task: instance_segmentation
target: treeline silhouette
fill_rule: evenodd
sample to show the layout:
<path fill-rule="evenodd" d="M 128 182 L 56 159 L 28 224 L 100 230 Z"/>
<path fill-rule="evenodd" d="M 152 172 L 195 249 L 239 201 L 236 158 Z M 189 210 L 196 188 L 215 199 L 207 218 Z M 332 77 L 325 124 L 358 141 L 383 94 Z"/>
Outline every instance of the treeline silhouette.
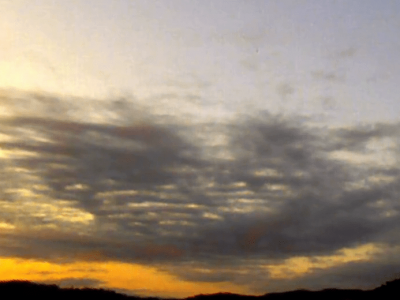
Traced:
<path fill-rule="evenodd" d="M 202 294 L 191 297 L 183 298 L 186 300 L 296 300 L 300 299 L 315 300 L 319 299 L 330 300 L 353 300 L 392 299 L 400 299 L 400 278 L 392 281 L 387 282 L 381 286 L 372 290 L 342 289 L 326 289 L 319 291 L 300 290 L 278 293 L 271 293 L 260 296 L 252 296 L 227 293 L 208 294 L 204 295 Z M 82 299 L 111 300 L 123 299 L 126 300 L 162 300 L 161 298 L 153 297 L 146 297 L 130 296 L 106 289 L 82 288 L 61 288 L 54 284 L 50 285 L 34 283 L 34 282 L 18 280 L 0 281 L 0 299 L 34 299 L 45 300 L 49 299 L 65 300 L 69 299 L 78 300 Z"/>

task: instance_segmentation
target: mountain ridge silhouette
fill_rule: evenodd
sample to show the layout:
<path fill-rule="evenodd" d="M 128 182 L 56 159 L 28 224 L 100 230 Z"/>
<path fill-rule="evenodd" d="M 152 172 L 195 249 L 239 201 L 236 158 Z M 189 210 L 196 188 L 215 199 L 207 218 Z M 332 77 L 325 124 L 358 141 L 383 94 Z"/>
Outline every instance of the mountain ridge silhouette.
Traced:
<path fill-rule="evenodd" d="M 162 300 L 166 299 L 171 300 L 251 300 L 290 300 L 298 299 L 305 296 L 307 300 L 321 299 L 328 300 L 346 300 L 399 299 L 400 293 L 400 278 L 385 283 L 374 289 L 370 290 L 329 288 L 317 291 L 302 289 L 284 292 L 274 293 L 269 293 L 259 296 L 245 295 L 223 292 L 212 294 L 200 294 L 184 298 L 171 298 L 151 297 L 133 296 L 119 293 L 109 289 L 97 288 L 62 288 L 54 284 L 44 284 L 23 280 L 0 281 L 0 297 L 6 299 L 28 299 L 34 297 L 38 297 L 42 300 L 53 299 L 65 300 L 70 299 L 78 300 L 82 299 L 111 300 Z"/>

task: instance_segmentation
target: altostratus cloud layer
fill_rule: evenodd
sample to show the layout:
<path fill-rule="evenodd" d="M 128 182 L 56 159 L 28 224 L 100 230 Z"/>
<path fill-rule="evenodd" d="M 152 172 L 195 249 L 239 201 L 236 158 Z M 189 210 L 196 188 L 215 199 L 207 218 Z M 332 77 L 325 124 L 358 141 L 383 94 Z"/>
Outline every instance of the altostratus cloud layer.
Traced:
<path fill-rule="evenodd" d="M 399 147 L 400 123 L 381 123 L 364 126 L 341 128 L 316 127 L 306 120 L 294 117 L 290 119 L 266 112 L 252 117 L 238 117 L 231 123 L 190 125 L 173 121 L 167 117 L 154 116 L 127 100 L 94 103 L 34 94 L 11 95 L 5 92 L 1 95 L 0 143 L 1 183 L 0 194 L 0 255 L 4 258 L 32 259 L 50 263 L 105 262 L 110 261 L 151 267 L 184 281 L 199 283 L 230 283 L 252 293 L 262 293 L 299 287 L 316 288 L 331 286 L 369 288 L 395 276 L 399 269 Z M 85 282 L 100 283 L 98 273 L 93 273 Z"/>

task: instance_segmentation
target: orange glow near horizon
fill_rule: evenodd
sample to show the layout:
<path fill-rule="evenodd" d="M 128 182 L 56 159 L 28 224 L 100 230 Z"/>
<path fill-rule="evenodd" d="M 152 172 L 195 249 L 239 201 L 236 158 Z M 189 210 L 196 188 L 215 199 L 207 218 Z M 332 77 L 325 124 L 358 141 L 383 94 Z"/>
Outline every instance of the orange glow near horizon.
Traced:
<path fill-rule="evenodd" d="M 255 295 L 249 287 L 228 282 L 195 282 L 185 281 L 171 274 L 159 270 L 155 267 L 119 262 L 91 262 L 79 261 L 71 263 L 61 264 L 29 259 L 13 258 L 0 258 L 0 281 L 19 280 L 27 280 L 35 282 L 48 281 L 47 282 L 71 279 L 81 279 L 98 280 L 102 282 L 97 288 L 130 290 L 134 295 L 145 296 L 183 298 L 200 294 L 210 294 L 222 292 L 227 292 L 239 294 Z M 267 269 L 272 279 L 281 279 L 286 280 L 308 275 L 315 269 L 326 269 L 352 262 L 372 260 L 374 256 L 382 251 L 380 245 L 366 244 L 355 248 L 343 248 L 334 255 L 311 257 L 294 257 L 287 260 L 282 264 L 265 266 L 260 266 Z"/>
<path fill-rule="evenodd" d="M 334 255 L 307 257 L 293 257 L 286 260 L 281 264 L 265 266 L 270 273 L 272 279 L 291 279 L 303 276 L 311 272 L 315 269 L 326 269 L 346 264 L 347 263 L 372 260 L 374 256 L 382 252 L 383 247 L 377 244 L 369 243 L 353 248 L 344 248 L 338 251 Z"/>
<path fill-rule="evenodd" d="M 141 296 L 173 297 L 182 298 L 199 294 L 209 294 L 228 291 L 233 293 L 250 294 L 246 288 L 231 283 L 221 282 L 214 283 L 194 282 L 184 281 L 167 273 L 159 271 L 155 268 L 135 264 L 112 262 L 77 262 L 65 264 L 57 264 L 48 262 L 25 259 L 13 258 L 0 258 L 0 281 L 19 280 L 27 280 L 35 282 L 68 279 L 72 278 L 77 279 L 97 279 L 105 283 L 97 288 L 114 289 L 123 289 L 130 290 L 134 293 Z"/>

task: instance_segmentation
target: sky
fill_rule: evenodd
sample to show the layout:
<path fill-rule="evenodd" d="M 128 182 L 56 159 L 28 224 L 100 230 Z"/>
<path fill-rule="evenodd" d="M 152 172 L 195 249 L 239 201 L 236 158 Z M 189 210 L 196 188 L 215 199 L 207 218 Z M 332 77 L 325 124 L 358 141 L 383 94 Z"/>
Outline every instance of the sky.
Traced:
<path fill-rule="evenodd" d="M 0 232 L 0 280 L 21 279 L 64 286 L 104 288 L 139 296 L 185 297 L 203 293 L 227 292 L 256 295 L 302 288 L 315 290 L 332 287 L 370 289 L 400 276 L 400 104 L 398 83 L 400 79 L 400 1 L 345 0 L 220 0 L 164 1 L 92 0 L 0 0 Z"/>

